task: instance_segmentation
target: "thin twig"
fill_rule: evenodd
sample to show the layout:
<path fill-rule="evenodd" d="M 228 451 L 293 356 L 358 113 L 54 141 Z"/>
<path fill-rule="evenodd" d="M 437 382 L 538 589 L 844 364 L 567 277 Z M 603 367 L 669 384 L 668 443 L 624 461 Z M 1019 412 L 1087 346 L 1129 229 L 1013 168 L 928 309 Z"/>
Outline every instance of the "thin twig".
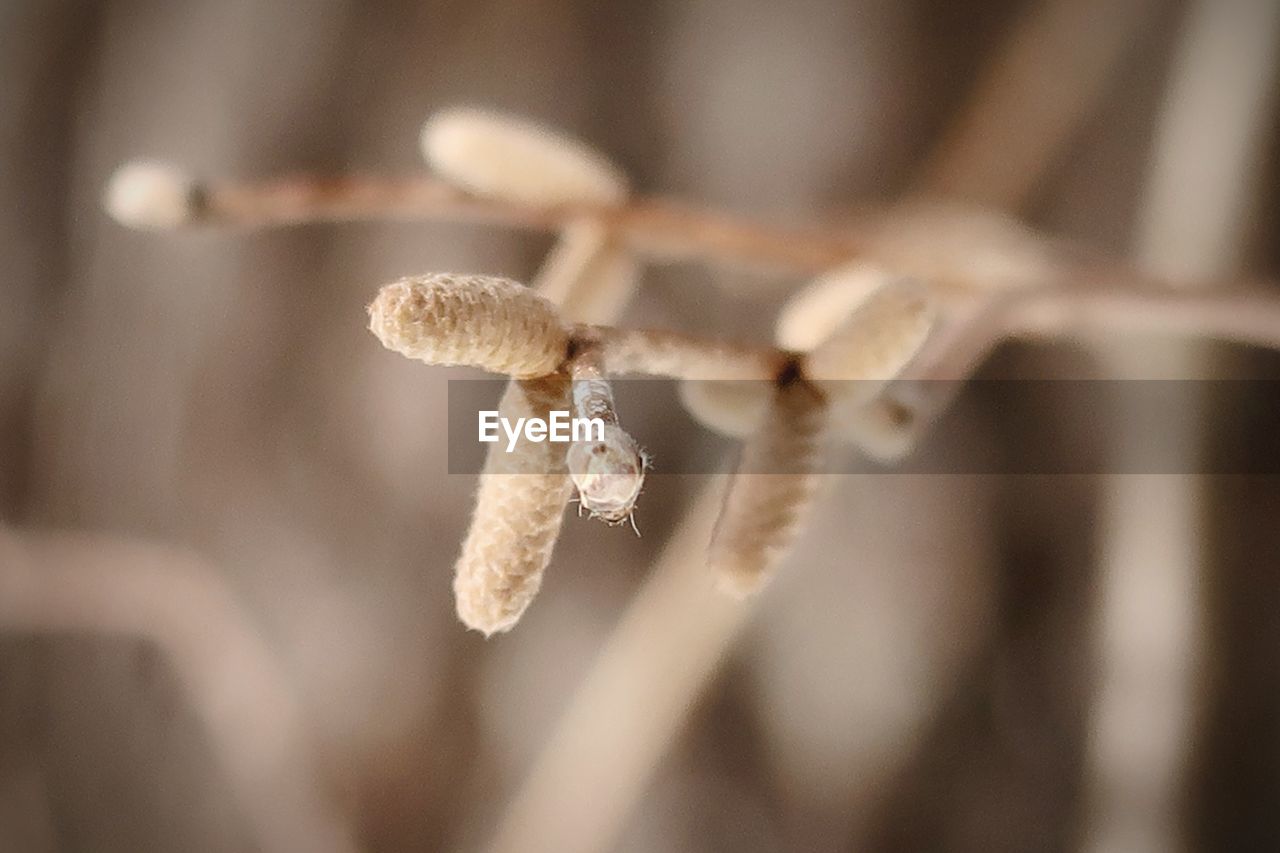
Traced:
<path fill-rule="evenodd" d="M 623 204 L 577 203 L 538 205 L 476 195 L 431 176 L 392 178 L 365 176 L 323 177 L 299 176 L 262 182 L 182 181 L 191 206 L 183 216 L 172 216 L 150 227 L 208 225 L 264 228 L 308 223 L 390 219 L 468 222 L 544 231 L 559 231 L 588 220 L 602 224 L 631 250 L 657 260 L 708 259 L 747 269 L 815 274 L 853 258 L 859 250 L 856 238 L 841 228 L 788 229 L 749 222 L 739 217 L 659 199 L 641 199 Z M 117 216 L 132 226 L 140 220 Z"/>

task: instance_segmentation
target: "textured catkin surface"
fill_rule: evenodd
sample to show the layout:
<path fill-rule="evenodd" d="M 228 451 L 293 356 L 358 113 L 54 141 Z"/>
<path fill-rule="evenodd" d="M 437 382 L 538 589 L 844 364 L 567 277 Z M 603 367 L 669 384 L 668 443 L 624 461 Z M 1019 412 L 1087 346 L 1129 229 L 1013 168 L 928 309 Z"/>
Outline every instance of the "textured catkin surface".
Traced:
<path fill-rule="evenodd" d="M 382 288 L 369 309 L 370 329 L 389 349 L 432 365 L 464 365 L 521 378 L 540 376 L 556 371 L 566 356 L 569 336 L 554 305 L 521 284 L 503 278 L 442 274 L 404 278 Z"/>
<path fill-rule="evenodd" d="M 806 356 L 803 369 L 807 378 L 821 382 L 826 392 L 840 399 L 868 399 L 877 393 L 881 384 L 895 377 L 919 351 L 929 334 L 934 322 L 934 311 L 927 291 L 922 285 L 906 280 L 885 285 L 872 294 L 820 345 Z"/>
<path fill-rule="evenodd" d="M 817 492 L 827 413 L 825 401 L 817 391 L 803 382 L 792 382 L 780 387 L 759 431 L 744 446 L 737 471 L 732 479 L 709 549 L 709 563 L 721 588 L 730 594 L 748 595 L 761 587 L 798 533 Z"/>
<path fill-rule="evenodd" d="M 537 444 L 521 440 L 510 454 L 501 448 L 490 451 L 480 478 L 472 523 L 455 568 L 454 589 L 458 616 L 464 624 L 487 635 L 512 628 L 537 593 L 559 532 L 571 485 L 565 467 L 565 444 L 546 441 Z M 519 417 L 547 418 L 550 410 L 569 408 L 569 381 L 563 374 L 510 383 L 499 406 L 502 416 L 514 422 Z"/>

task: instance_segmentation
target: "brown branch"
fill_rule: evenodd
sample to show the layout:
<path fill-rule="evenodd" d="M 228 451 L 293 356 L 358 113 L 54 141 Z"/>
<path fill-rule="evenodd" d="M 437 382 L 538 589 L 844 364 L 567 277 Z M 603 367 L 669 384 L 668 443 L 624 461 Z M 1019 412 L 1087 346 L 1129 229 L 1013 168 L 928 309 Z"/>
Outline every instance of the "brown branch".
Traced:
<path fill-rule="evenodd" d="M 631 250 L 655 259 L 708 258 L 734 266 L 813 275 L 854 257 L 859 250 L 856 239 L 835 228 L 789 229 L 750 222 L 738 217 L 654 198 L 619 204 L 578 203 L 541 206 L 473 194 L 432 176 L 397 178 L 354 176 L 331 178 L 303 176 L 259 182 L 191 181 L 175 171 L 167 176 L 166 202 L 176 195 L 187 197 L 187 209 L 160 222 L 147 219 L 146 208 L 125 210 L 111 200 L 117 195 L 149 196 L 148 187 L 132 185 L 131 166 L 122 167 L 107 206 L 123 223 L 139 227 L 218 225 L 254 228 L 363 220 L 440 220 L 477 223 L 541 231 L 561 231 L 584 220 L 602 223 Z M 141 180 L 157 180 L 153 171 Z"/>

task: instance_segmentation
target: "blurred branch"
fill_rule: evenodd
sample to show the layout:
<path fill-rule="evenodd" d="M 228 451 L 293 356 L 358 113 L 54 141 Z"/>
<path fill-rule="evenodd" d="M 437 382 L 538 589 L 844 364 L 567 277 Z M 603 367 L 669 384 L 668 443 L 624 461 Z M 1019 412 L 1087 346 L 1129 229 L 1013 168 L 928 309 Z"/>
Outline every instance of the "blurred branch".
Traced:
<path fill-rule="evenodd" d="M 321 793 L 319 776 L 311 762 L 298 703 L 268 646 L 212 568 L 191 553 L 101 535 L 20 533 L 0 528 L 0 633 L 75 633 L 119 634 L 155 644 L 174 669 L 206 731 L 261 850 L 353 853 L 357 848 L 332 803 Z"/>
<path fill-rule="evenodd" d="M 1197 733 L 1206 639 L 1204 586 L 1211 559 L 1206 532 L 1208 498 L 1203 477 L 1109 477 L 1102 483 L 1097 616 L 1099 675 L 1088 722 L 1083 850 L 1173 851 L 1192 848 L 1182 800 Z M 1200 279 L 1234 270 L 1242 254 L 1249 211 L 1261 184 L 1260 154 L 1273 126 L 1277 68 L 1280 64 L 1280 3 L 1249 0 L 1197 0 L 1190 4 L 1172 60 L 1170 79 L 1157 128 L 1134 254 L 1144 269 L 1176 281 Z M 1181 301 L 1155 307 L 1181 314 L 1181 325 L 1194 324 L 1201 336 L 1275 346 L 1268 324 L 1277 320 L 1273 306 L 1226 292 L 1189 294 Z M 1102 350 L 1103 361 L 1115 370 L 1148 369 L 1154 363 L 1176 376 L 1213 370 L 1211 349 L 1195 341 L 1177 341 L 1161 349 L 1128 347 L 1122 339 Z M 1206 398 L 1185 398 L 1163 428 L 1162 440 L 1175 442 L 1189 458 L 1199 454 L 1212 416 Z M 1122 402 L 1111 428 L 1122 444 L 1145 440 L 1131 403 Z M 1159 723 L 1153 724 L 1152 708 L 1159 708 Z"/>
<path fill-rule="evenodd" d="M 731 215 L 694 208 L 663 199 L 643 199 L 622 203 L 580 202 L 542 205 L 511 199 L 477 195 L 430 176 L 398 178 L 301 176 L 257 183 L 221 181 L 197 182 L 170 167 L 133 163 L 120 167 L 108 190 L 106 206 L 115 218 L 132 227 L 157 228 L 222 225 L 251 228 L 287 226 L 307 223 L 383 219 L 451 221 L 558 232 L 585 221 L 600 223 L 630 249 L 656 259 L 704 258 L 734 266 L 816 274 L 856 255 L 858 243 L 843 229 L 792 230 L 756 224 Z"/>
<path fill-rule="evenodd" d="M 680 525 L 575 692 L 516 797 L 508 805 L 486 850 L 490 853 L 584 853 L 612 849 L 628 815 L 670 743 L 749 616 L 753 599 L 738 601 L 715 591 L 711 574 L 705 570 L 705 550 L 717 516 L 726 478 L 716 477 L 698 493 Z"/>
<path fill-rule="evenodd" d="M 1044 0 L 1030 5 L 978 79 L 967 100 L 922 169 L 914 185 L 913 194 L 954 198 L 1013 211 L 1022 205 L 1078 127 L 1096 108 L 1135 40 L 1168 3 L 1163 0 Z"/>

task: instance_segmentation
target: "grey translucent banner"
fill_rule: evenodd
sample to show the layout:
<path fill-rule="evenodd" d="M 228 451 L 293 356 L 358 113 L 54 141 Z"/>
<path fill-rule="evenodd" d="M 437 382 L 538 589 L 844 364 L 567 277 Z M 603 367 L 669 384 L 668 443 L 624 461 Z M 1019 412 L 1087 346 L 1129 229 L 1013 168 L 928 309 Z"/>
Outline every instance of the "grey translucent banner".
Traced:
<path fill-rule="evenodd" d="M 885 444 L 882 427 L 860 425 L 836 403 L 827 408 L 820 472 L 830 474 L 891 472 L 921 474 L 1280 474 L 1280 380 L 983 380 L 964 383 L 919 383 L 890 385 L 890 397 L 900 400 L 924 422 L 912 451 L 892 462 L 861 451 L 858 444 L 874 448 Z M 701 425 L 683 406 L 678 384 L 667 380 L 631 379 L 613 381 L 620 424 L 649 452 L 653 474 L 711 474 L 731 467 L 745 440 L 722 436 Z M 509 434 L 484 415 L 497 441 L 480 442 L 481 413 L 497 412 L 507 379 L 450 380 L 447 393 L 448 423 L 448 474 L 479 474 L 488 452 L 506 453 Z M 776 390 L 764 383 L 707 382 L 707 396 L 766 401 Z M 832 401 L 864 396 L 879 389 L 849 384 L 825 388 Z M 785 466 L 766 466 L 754 473 L 788 473 Z M 1201 432 L 1187 427 L 1198 419 L 1205 425 Z M 562 408 L 572 418 L 571 404 Z"/>

